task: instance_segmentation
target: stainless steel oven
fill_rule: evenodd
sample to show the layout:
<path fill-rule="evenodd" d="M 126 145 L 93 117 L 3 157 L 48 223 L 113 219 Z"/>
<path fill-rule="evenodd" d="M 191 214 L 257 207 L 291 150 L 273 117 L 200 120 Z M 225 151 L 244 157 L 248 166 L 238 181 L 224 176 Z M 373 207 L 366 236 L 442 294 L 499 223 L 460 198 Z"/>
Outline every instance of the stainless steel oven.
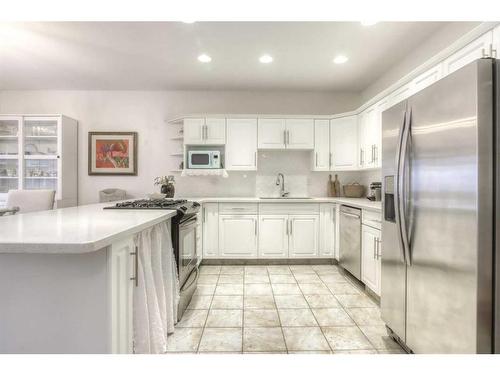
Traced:
<path fill-rule="evenodd" d="M 178 267 L 180 287 L 180 299 L 178 309 L 178 319 L 180 319 L 191 300 L 196 288 L 198 279 L 197 254 L 197 231 L 198 225 L 197 214 L 182 217 L 177 223 L 173 221 L 172 233 L 174 250 L 176 254 Z"/>

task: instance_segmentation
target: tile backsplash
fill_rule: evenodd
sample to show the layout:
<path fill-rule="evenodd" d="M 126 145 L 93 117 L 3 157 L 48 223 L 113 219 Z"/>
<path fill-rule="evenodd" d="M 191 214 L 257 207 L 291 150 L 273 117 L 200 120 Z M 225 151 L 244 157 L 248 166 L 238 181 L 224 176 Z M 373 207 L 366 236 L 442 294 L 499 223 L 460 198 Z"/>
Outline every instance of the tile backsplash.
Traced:
<path fill-rule="evenodd" d="M 247 196 L 264 197 L 279 196 L 280 187 L 276 183 L 278 173 L 283 173 L 285 177 L 285 190 L 289 192 L 290 196 L 301 197 L 309 196 L 314 197 L 327 196 L 327 186 L 329 174 L 338 175 L 341 185 L 357 181 L 367 187 L 372 181 L 379 180 L 380 171 L 327 172 L 311 172 L 311 151 L 269 151 L 261 150 L 258 154 L 258 171 L 250 172 L 228 172 L 229 178 L 213 177 L 177 177 L 176 190 L 176 196 L 188 196 L 195 197 L 200 196 L 211 197 L 222 196 L 243 197 Z"/>

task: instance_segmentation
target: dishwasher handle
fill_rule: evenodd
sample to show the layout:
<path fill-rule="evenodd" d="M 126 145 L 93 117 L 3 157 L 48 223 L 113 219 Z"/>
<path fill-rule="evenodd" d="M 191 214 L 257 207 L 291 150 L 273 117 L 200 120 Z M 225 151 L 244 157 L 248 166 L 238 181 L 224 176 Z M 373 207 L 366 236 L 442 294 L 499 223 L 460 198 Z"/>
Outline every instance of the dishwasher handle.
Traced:
<path fill-rule="evenodd" d="M 342 215 L 355 218 L 358 219 L 362 218 L 360 217 L 362 216 L 354 214 L 341 211 L 341 215 Z"/>

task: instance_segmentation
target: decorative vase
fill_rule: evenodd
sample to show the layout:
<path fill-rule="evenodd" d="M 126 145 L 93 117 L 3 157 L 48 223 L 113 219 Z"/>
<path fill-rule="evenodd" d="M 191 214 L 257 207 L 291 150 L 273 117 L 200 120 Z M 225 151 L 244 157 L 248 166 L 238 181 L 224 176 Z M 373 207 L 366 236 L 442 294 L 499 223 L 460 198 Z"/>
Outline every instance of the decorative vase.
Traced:
<path fill-rule="evenodd" d="M 175 193 L 175 188 L 173 184 L 165 184 L 161 186 L 161 193 L 166 195 L 167 198 L 173 198 Z"/>

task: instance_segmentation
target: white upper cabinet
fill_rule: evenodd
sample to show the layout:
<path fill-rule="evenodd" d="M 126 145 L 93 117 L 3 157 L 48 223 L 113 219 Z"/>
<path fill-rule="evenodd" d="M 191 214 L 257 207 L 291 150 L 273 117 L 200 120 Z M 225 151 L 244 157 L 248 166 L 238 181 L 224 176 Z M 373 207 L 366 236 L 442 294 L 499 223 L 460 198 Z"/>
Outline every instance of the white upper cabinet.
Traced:
<path fill-rule="evenodd" d="M 220 256 L 226 258 L 242 258 L 251 257 L 253 258 L 257 256 L 257 236 L 258 232 L 257 215 L 229 215 L 221 214 L 219 217 L 219 246 Z"/>
<path fill-rule="evenodd" d="M 489 31 L 452 55 L 443 62 L 443 77 L 455 71 L 477 59 L 490 54 L 490 49 L 493 43 L 493 31 Z"/>
<path fill-rule="evenodd" d="M 314 120 L 314 149 L 312 167 L 313 171 L 330 171 L 330 120 Z"/>
<path fill-rule="evenodd" d="M 206 127 L 205 140 L 205 144 L 221 145 L 226 143 L 226 119 L 220 118 L 206 118 Z"/>
<path fill-rule="evenodd" d="M 493 56 L 491 57 L 498 58 L 500 55 L 500 25 L 493 30 L 493 37 L 492 35 L 493 41 Z"/>
<path fill-rule="evenodd" d="M 412 95 L 420 91 L 441 79 L 442 75 L 442 64 L 438 64 L 425 72 L 421 74 L 411 81 L 411 89 L 410 91 Z"/>
<path fill-rule="evenodd" d="M 184 144 L 204 144 L 204 132 L 205 118 L 188 118 L 184 120 L 183 128 L 184 130 Z"/>
<path fill-rule="evenodd" d="M 258 149 L 284 149 L 286 142 L 286 124 L 284 119 L 258 119 Z"/>
<path fill-rule="evenodd" d="M 311 151 L 314 147 L 314 121 L 311 119 L 286 119 L 286 148 L 291 149 L 300 149 L 305 150 L 310 149 Z"/>
<path fill-rule="evenodd" d="M 390 107 L 406 99 L 410 96 L 412 95 L 412 87 L 411 82 L 400 87 L 391 93 L 388 97 L 388 106 Z"/>
<path fill-rule="evenodd" d="M 376 164 L 376 150 L 380 142 L 379 139 L 379 132 L 378 127 L 382 125 L 378 123 L 376 104 L 375 106 L 370 107 L 361 113 L 358 119 L 359 128 L 358 132 L 359 146 L 359 168 L 374 168 Z"/>
<path fill-rule="evenodd" d="M 358 135 L 357 116 L 349 116 L 330 120 L 330 148 L 332 155 L 331 171 L 344 170 L 354 170 L 358 168 Z"/>
<path fill-rule="evenodd" d="M 257 170 L 257 119 L 227 119 L 227 142 L 225 152 L 225 164 L 227 170 Z"/>
<path fill-rule="evenodd" d="M 259 244 L 258 248 L 260 258 L 284 258 L 288 257 L 288 215 L 259 215 Z"/>
<path fill-rule="evenodd" d="M 318 227 L 319 218 L 318 215 L 289 215 L 289 257 L 299 258 L 302 257 L 316 257 L 318 254 L 318 236 L 319 232 Z"/>
<path fill-rule="evenodd" d="M 258 119 L 258 149 L 300 149 L 305 150 L 314 148 L 314 124 L 312 119 L 264 119 Z"/>
<path fill-rule="evenodd" d="M 184 120 L 184 144 L 193 145 L 203 145 L 207 144 L 216 145 L 222 145 L 226 143 L 226 120 L 223 118 L 188 118 Z"/>

